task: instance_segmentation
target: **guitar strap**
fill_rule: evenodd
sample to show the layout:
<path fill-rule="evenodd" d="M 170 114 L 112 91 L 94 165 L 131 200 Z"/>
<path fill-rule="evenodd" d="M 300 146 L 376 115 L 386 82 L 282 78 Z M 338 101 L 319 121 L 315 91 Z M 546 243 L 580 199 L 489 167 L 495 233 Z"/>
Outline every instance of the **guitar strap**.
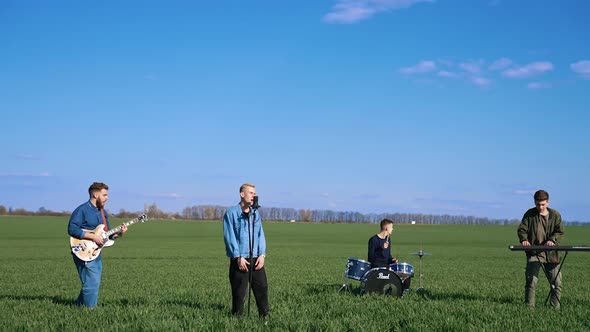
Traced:
<path fill-rule="evenodd" d="M 104 225 L 104 231 L 107 231 L 108 230 L 108 226 L 104 212 L 104 209 L 100 209 L 101 214 L 103 223 Z"/>

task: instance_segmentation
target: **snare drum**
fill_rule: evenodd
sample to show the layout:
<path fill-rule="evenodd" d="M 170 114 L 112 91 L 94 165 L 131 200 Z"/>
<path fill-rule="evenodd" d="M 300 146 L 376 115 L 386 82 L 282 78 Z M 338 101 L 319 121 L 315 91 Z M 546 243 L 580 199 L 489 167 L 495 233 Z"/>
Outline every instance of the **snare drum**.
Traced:
<path fill-rule="evenodd" d="M 346 266 L 347 268 L 345 273 L 347 278 L 358 280 L 361 280 L 362 276 L 370 269 L 371 264 L 368 262 L 360 259 L 352 258 L 348 258 L 348 262 Z"/>
<path fill-rule="evenodd" d="M 414 269 L 412 265 L 408 263 L 394 263 L 390 265 L 390 269 L 396 273 L 401 279 L 412 278 L 414 275 Z"/>

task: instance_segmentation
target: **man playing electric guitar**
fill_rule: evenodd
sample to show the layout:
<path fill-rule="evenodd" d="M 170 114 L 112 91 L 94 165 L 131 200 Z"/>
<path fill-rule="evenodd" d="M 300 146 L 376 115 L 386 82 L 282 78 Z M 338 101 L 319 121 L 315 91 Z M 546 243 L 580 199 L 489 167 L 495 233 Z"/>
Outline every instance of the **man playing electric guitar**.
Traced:
<path fill-rule="evenodd" d="M 105 240 L 99 235 L 88 230 L 94 230 L 98 225 L 103 224 L 105 230 L 110 229 L 108 215 L 104 209 L 104 207 L 108 199 L 108 186 L 103 183 L 95 182 L 88 188 L 90 199 L 75 209 L 70 218 L 68 226 L 68 232 L 70 236 L 79 239 L 91 240 L 99 246 L 104 245 Z M 94 259 L 90 261 L 83 261 L 77 257 L 72 253 L 73 259 L 77 269 L 82 285 L 81 291 L 75 303 L 77 306 L 95 307 L 98 302 L 98 296 L 101 278 L 102 268 L 102 262 L 100 254 Z M 120 232 L 113 235 L 113 239 L 124 235 L 127 230 L 127 226 L 123 224 Z"/>

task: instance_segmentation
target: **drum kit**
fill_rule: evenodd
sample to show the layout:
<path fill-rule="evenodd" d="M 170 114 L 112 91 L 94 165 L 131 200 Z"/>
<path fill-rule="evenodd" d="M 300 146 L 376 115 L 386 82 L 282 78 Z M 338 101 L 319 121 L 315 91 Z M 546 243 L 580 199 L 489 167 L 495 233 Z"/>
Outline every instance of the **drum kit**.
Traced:
<path fill-rule="evenodd" d="M 414 267 L 410 264 L 405 262 L 389 264 L 389 267 L 381 267 L 371 268 L 371 264 L 365 260 L 354 258 L 348 258 L 344 275 L 344 281 L 339 291 L 347 290 L 351 292 L 351 284 L 346 282 L 346 278 L 360 281 L 360 294 L 367 294 L 374 293 L 402 297 L 404 293 L 409 292 L 411 280 L 414 276 Z M 420 294 L 424 292 L 422 285 L 422 257 L 432 255 L 426 252 L 422 250 L 409 254 L 419 256 L 420 261 L 419 266 L 419 286 L 415 291 Z"/>

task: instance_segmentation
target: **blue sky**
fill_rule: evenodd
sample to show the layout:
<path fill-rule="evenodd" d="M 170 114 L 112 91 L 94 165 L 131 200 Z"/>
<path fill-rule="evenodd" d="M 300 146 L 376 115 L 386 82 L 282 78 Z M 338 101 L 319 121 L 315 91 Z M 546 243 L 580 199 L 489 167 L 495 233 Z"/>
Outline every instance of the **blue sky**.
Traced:
<path fill-rule="evenodd" d="M 263 206 L 324 209 L 369 212 L 408 212 L 518 218 L 532 205 L 532 193 L 540 187 L 550 192 L 552 204 L 568 220 L 590 221 L 587 211 L 590 166 L 589 141 L 590 44 L 588 40 L 590 3 L 586 1 L 504 0 L 195 1 L 5 1 L 0 2 L 0 110 L 1 114 L 0 205 L 33 209 L 72 210 L 87 198 L 86 190 L 92 181 L 103 181 L 111 187 L 109 209 L 138 211 L 153 201 L 167 212 L 198 204 L 234 205 L 240 183 L 255 182 Z"/>

